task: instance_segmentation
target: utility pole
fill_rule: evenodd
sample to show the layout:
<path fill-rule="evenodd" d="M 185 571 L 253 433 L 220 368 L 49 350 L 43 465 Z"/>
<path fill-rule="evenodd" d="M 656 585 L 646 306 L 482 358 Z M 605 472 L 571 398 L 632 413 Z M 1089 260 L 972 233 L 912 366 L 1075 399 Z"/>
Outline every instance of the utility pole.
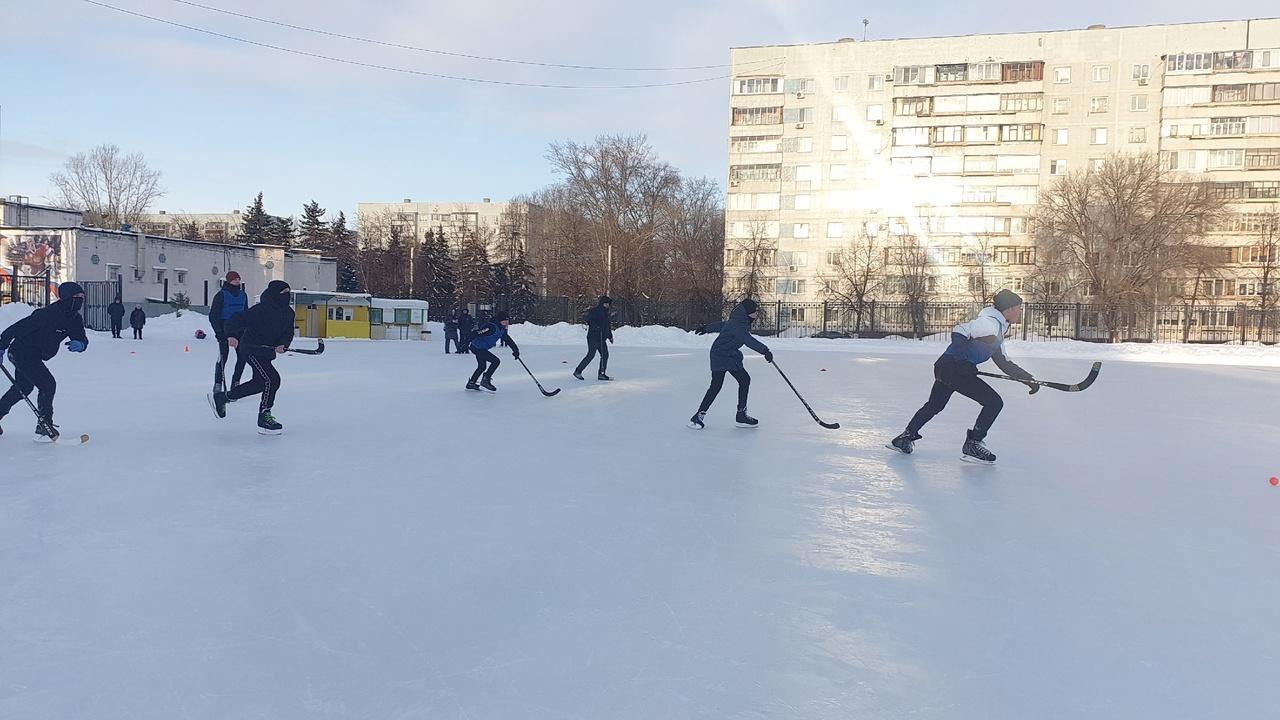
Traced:
<path fill-rule="evenodd" d="M 867 32 L 869 24 L 869 20 L 865 18 L 861 21 L 864 26 L 864 32 L 863 41 L 867 41 Z"/>

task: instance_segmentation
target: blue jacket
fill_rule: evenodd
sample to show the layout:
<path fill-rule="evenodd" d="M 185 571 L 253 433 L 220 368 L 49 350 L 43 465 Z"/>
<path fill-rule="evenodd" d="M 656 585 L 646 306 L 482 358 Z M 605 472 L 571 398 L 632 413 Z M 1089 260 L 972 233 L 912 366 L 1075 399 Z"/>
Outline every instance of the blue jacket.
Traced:
<path fill-rule="evenodd" d="M 751 335 L 750 329 L 751 321 L 745 308 L 740 303 L 733 310 L 728 321 L 712 324 L 702 328 L 706 332 L 720 332 L 710 349 L 710 364 L 712 372 L 739 369 L 743 368 L 743 355 L 740 349 L 744 344 L 761 354 L 768 356 L 772 354 L 767 346 Z"/>
<path fill-rule="evenodd" d="M 247 294 L 242 287 L 233 286 L 229 283 L 224 283 L 222 288 L 215 295 L 211 303 L 209 313 L 209 320 L 217 338 L 225 337 L 225 323 L 238 313 L 247 310 L 248 306 Z"/>
<path fill-rule="evenodd" d="M 508 345 L 517 356 L 520 350 L 506 329 L 500 323 L 489 321 L 484 324 L 475 334 L 470 343 L 471 349 L 490 350 L 501 340 L 505 339 L 504 344 Z"/>
<path fill-rule="evenodd" d="M 975 366 L 992 359 L 1002 371 L 1016 379 L 1028 380 L 1032 378 L 1031 374 L 1015 364 L 1003 354 L 1003 340 L 1009 328 L 1009 324 L 1001 312 L 991 306 L 983 309 L 973 321 L 955 326 L 952 331 L 951 342 L 943 354 L 970 363 Z"/>

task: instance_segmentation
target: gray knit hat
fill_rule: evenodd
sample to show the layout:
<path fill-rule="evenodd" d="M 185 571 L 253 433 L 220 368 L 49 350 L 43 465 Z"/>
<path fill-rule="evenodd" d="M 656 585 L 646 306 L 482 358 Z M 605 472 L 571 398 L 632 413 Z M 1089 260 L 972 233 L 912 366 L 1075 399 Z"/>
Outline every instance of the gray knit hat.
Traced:
<path fill-rule="evenodd" d="M 1003 289 L 996 293 L 993 299 L 993 304 L 996 310 L 1003 311 L 1021 305 L 1023 302 L 1022 298 L 1014 292 L 1008 289 Z"/>

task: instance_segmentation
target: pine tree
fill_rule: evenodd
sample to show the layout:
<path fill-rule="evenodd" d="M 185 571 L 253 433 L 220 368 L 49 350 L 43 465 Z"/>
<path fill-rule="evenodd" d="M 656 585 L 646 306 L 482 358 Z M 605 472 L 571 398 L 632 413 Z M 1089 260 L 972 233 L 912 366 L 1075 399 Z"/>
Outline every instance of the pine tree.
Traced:
<path fill-rule="evenodd" d="M 267 234 L 270 244 L 279 245 L 286 247 L 292 246 L 296 233 L 293 217 L 273 217 Z"/>
<path fill-rule="evenodd" d="M 462 242 L 459 260 L 459 299 L 466 303 L 486 303 L 493 299 L 492 272 L 486 245 L 473 231 L 466 231 Z"/>
<path fill-rule="evenodd" d="M 454 260 L 450 252 L 447 239 L 441 226 L 434 235 L 431 254 L 433 266 L 433 276 L 429 290 L 429 298 L 434 302 L 444 304 L 448 307 L 453 307 L 457 299 L 457 274 Z"/>
<path fill-rule="evenodd" d="M 510 314 L 515 319 L 527 318 L 536 301 L 536 295 L 532 278 L 532 268 L 528 265 L 523 249 L 515 248 L 509 259 L 495 263 L 492 268 L 493 291 L 497 305 Z"/>
<path fill-rule="evenodd" d="M 243 226 L 239 235 L 236 240 L 242 244 L 268 244 L 270 240 L 270 233 L 273 223 L 273 218 L 265 213 L 263 201 L 263 193 L 259 192 L 254 200 L 248 207 L 243 217 Z"/>
<path fill-rule="evenodd" d="M 333 222 L 329 229 L 328 235 L 331 243 L 330 251 L 337 261 L 338 271 L 337 288 L 338 292 L 360 292 L 361 284 L 357 271 L 357 257 L 358 251 L 353 233 L 347 228 L 346 223 L 345 213 L 340 211 L 338 217 Z"/>
<path fill-rule="evenodd" d="M 435 260 L 433 256 L 434 236 L 432 231 L 428 229 L 423 239 L 417 246 L 415 254 L 415 262 L 413 269 L 412 296 L 417 299 L 429 299 L 430 288 L 434 278 L 435 268 Z"/>
<path fill-rule="evenodd" d="M 332 252 L 332 244 L 330 236 L 330 228 L 323 218 L 327 210 L 320 207 L 317 201 L 313 200 L 303 206 L 304 213 L 299 223 L 298 242 L 299 247 L 323 252 Z"/>
<path fill-rule="evenodd" d="M 391 225 L 387 247 L 382 253 L 377 264 L 379 268 L 381 277 L 381 286 L 388 297 L 399 298 L 408 297 L 406 271 L 408 264 L 408 248 L 405 242 L 400 225 Z"/>

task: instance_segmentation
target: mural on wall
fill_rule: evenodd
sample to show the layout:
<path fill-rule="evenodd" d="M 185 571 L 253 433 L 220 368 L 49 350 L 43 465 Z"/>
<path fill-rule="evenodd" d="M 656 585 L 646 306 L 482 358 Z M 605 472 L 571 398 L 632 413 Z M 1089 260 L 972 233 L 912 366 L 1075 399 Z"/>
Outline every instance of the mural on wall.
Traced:
<path fill-rule="evenodd" d="M 0 234 L 0 265 L 8 269 L 15 269 L 19 275 L 43 275 L 47 270 L 54 277 L 60 276 L 62 258 L 61 247 L 61 235 L 56 233 L 10 233 Z"/>

